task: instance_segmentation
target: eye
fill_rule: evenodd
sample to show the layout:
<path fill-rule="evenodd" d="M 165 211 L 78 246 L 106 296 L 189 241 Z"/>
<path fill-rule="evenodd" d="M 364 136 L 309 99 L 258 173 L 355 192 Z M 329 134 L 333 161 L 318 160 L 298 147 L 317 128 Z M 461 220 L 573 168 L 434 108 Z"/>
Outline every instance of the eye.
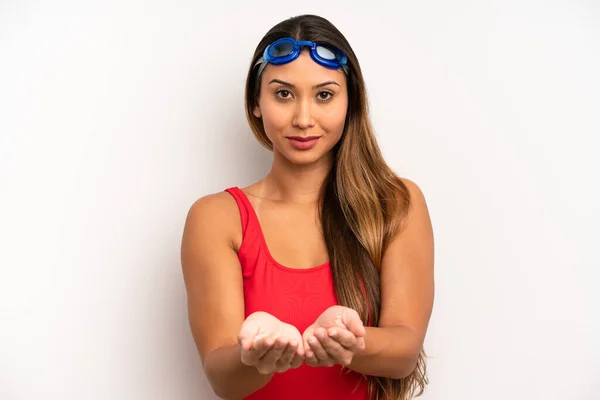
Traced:
<path fill-rule="evenodd" d="M 277 97 L 282 100 L 289 100 L 290 98 L 290 92 L 287 90 L 284 89 L 276 91 L 276 93 Z"/>
<path fill-rule="evenodd" d="M 333 93 L 332 93 L 328 91 L 323 91 L 318 94 L 319 101 L 324 102 L 331 100 L 332 96 L 333 98 Z"/>

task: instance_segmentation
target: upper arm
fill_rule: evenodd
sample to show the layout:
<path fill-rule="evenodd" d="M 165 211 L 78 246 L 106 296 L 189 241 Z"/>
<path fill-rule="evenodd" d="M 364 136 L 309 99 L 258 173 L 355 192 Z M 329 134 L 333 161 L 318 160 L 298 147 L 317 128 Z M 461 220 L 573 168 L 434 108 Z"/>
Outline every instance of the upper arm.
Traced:
<path fill-rule="evenodd" d="M 233 199 L 228 193 L 224 192 L 206 196 L 196 201 L 191 207 L 186 218 L 181 247 L 181 260 L 184 280 L 187 294 L 188 316 L 193 337 L 203 362 L 209 352 L 219 347 L 237 343 L 237 336 L 244 319 L 244 305 L 242 271 L 237 255 L 233 247 L 231 231 L 233 224 L 239 223 L 239 214 L 231 207 L 236 207 Z"/>
<path fill-rule="evenodd" d="M 420 348 L 423 342 L 433 307 L 434 295 L 434 244 L 432 227 L 425 199 L 419 187 L 413 181 L 402 179 L 411 194 L 411 207 L 406 219 L 402 225 L 403 229 L 390 243 L 386 249 L 383 258 L 381 272 L 381 283 L 382 297 L 380 326 L 405 326 L 415 332 L 415 346 Z"/>

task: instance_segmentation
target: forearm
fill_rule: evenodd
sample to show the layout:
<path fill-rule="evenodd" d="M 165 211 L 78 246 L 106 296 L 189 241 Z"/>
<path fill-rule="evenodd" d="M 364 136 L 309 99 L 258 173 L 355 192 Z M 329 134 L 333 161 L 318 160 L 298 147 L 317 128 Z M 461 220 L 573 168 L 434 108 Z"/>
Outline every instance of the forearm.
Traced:
<path fill-rule="evenodd" d="M 245 366 L 241 361 L 241 351 L 239 344 L 219 347 L 207 354 L 204 361 L 204 367 L 205 373 L 214 391 L 220 398 L 228 400 L 238 400 L 248 396 L 266 385 L 274 374 L 263 375 L 254 367 Z"/>
<path fill-rule="evenodd" d="M 399 379 L 407 376 L 414 370 L 422 344 L 422 340 L 418 336 L 414 330 L 404 326 L 396 326 L 392 327 L 366 327 L 365 342 L 365 349 L 354 357 L 348 368 L 360 373 L 367 375 Z"/>

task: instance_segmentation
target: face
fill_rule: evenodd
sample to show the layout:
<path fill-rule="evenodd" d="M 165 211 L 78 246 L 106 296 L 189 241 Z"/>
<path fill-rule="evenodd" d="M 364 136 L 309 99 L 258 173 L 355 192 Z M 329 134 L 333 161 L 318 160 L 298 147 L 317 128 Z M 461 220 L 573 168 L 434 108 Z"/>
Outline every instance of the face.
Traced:
<path fill-rule="evenodd" d="M 346 77 L 341 69 L 335 70 L 324 67 L 311 59 L 308 49 L 304 49 L 297 59 L 289 63 L 281 65 L 268 64 L 263 71 L 261 77 L 261 88 L 257 105 L 252 113 L 262 120 L 266 135 L 273 144 L 273 151 L 278 153 L 293 163 L 302 164 L 313 163 L 330 156 L 330 151 L 341 138 L 344 127 L 348 104 Z M 314 140 L 306 141 L 295 140 L 294 136 L 299 139 L 314 137 Z"/>

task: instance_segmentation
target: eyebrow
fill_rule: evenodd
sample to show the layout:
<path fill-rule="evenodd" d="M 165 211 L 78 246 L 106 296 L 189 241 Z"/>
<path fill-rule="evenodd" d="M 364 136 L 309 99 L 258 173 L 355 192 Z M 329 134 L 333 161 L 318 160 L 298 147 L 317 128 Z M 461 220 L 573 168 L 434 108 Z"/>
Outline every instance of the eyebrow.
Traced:
<path fill-rule="evenodd" d="M 277 83 L 293 88 L 297 88 L 292 84 L 278 79 L 274 79 L 269 82 L 269 84 L 273 83 Z M 334 84 L 341 87 L 337 82 L 333 81 L 327 81 L 313 86 L 312 89 L 316 89 L 330 84 Z"/>

